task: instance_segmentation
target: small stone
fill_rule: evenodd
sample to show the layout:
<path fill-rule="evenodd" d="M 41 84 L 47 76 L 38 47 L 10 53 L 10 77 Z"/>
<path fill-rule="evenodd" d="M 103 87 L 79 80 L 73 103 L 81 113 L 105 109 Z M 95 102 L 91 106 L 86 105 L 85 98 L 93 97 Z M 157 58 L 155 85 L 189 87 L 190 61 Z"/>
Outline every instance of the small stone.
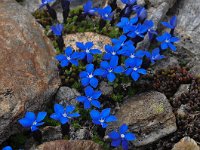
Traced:
<path fill-rule="evenodd" d="M 197 77 L 200 77 L 200 63 L 197 64 L 190 69 L 189 72 L 191 74 Z"/>
<path fill-rule="evenodd" d="M 40 145 L 36 148 L 34 149 L 37 150 L 103 150 L 100 145 L 97 144 L 92 141 L 88 140 L 58 140 L 56 141 L 46 142 Z"/>
<path fill-rule="evenodd" d="M 76 99 L 77 96 L 80 96 L 80 93 L 75 89 L 64 86 L 62 87 L 60 87 L 56 95 L 55 99 L 57 103 L 64 105 L 70 105 L 68 104 L 76 105 L 78 103 Z"/>
<path fill-rule="evenodd" d="M 174 93 L 174 98 L 177 98 L 181 96 L 181 94 L 186 93 L 188 93 L 189 92 L 190 84 L 181 84 L 179 88 L 175 94 Z"/>
<path fill-rule="evenodd" d="M 177 129 L 176 124 L 176 120 L 175 116 L 172 111 L 172 108 L 165 95 L 159 92 L 153 91 L 151 92 L 142 93 L 140 94 L 135 96 L 128 99 L 121 105 L 120 109 L 116 114 L 117 119 L 118 117 L 118 122 L 110 124 L 110 125 L 107 129 L 106 133 L 108 133 L 112 130 L 117 128 L 123 124 L 124 123 L 125 123 L 130 127 L 129 130 L 134 133 L 138 133 L 140 134 L 136 134 L 137 140 L 131 143 L 136 147 L 146 145 L 156 141 L 163 137 L 168 135 L 171 133 L 175 132 Z"/>
<path fill-rule="evenodd" d="M 182 118 L 185 118 L 187 115 L 187 109 L 186 111 L 187 106 L 185 105 L 181 105 L 179 109 L 177 111 L 177 115 Z"/>
<path fill-rule="evenodd" d="M 125 6 L 126 5 L 122 3 L 121 0 L 117 0 L 117 7 L 121 9 L 122 10 Z"/>
<path fill-rule="evenodd" d="M 100 84 L 100 87 L 99 88 L 103 95 L 108 96 L 106 95 L 111 95 L 113 92 L 113 87 L 106 82 L 102 81 Z"/>
<path fill-rule="evenodd" d="M 200 150 L 200 147 L 197 145 L 196 141 L 189 137 L 186 137 L 182 138 L 179 142 L 175 144 L 172 150 Z"/>
<path fill-rule="evenodd" d="M 70 140 L 85 140 L 89 139 L 90 135 L 90 134 L 89 130 L 85 127 L 83 128 L 82 128 L 76 131 L 72 130 L 70 130 Z"/>
<path fill-rule="evenodd" d="M 57 140 L 63 139 L 62 138 L 61 126 L 54 126 L 56 127 L 51 126 L 47 126 L 42 129 L 41 130 L 42 134 L 42 138 L 44 142 L 52 141 Z"/>

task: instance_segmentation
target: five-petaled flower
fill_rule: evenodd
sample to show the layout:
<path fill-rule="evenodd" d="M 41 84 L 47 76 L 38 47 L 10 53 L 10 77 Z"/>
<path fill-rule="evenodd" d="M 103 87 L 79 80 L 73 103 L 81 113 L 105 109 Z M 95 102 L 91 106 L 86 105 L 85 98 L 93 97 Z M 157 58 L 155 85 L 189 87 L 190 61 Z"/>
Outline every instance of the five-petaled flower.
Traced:
<path fill-rule="evenodd" d="M 25 117 L 21 119 L 18 121 L 23 127 L 27 128 L 31 128 L 32 133 L 33 132 L 37 130 L 38 130 L 38 126 L 40 126 L 44 124 L 44 122 L 40 122 L 46 117 L 47 113 L 45 112 L 39 112 L 36 118 L 36 115 L 32 112 L 26 112 Z"/>
<path fill-rule="evenodd" d="M 160 55 L 160 49 L 159 48 L 155 48 L 151 53 L 147 51 L 146 50 L 145 54 L 147 57 L 147 59 L 148 57 L 153 65 L 155 62 L 155 61 L 160 60 L 166 57 L 164 55 Z"/>
<path fill-rule="evenodd" d="M 100 69 L 98 69 L 94 70 L 94 65 L 92 64 L 88 64 L 86 67 L 86 71 L 84 71 L 80 72 L 79 77 L 80 75 L 82 85 L 85 86 L 91 85 L 92 87 L 96 88 L 98 85 L 98 79 L 94 77 L 97 76 L 101 76 L 105 73 Z"/>
<path fill-rule="evenodd" d="M 41 8 L 54 1 L 56 0 L 41 0 L 41 4 L 40 4 L 39 8 Z"/>
<path fill-rule="evenodd" d="M 53 26 L 51 26 L 51 29 L 54 35 L 58 36 L 62 36 L 63 26 L 62 24 L 57 24 Z"/>
<path fill-rule="evenodd" d="M 134 59 L 132 63 L 128 64 L 129 67 L 126 69 L 125 74 L 127 75 L 131 75 L 132 79 L 135 81 L 137 81 L 139 78 L 141 73 L 142 74 L 144 75 L 148 72 L 146 70 L 141 68 L 142 62 L 142 60 L 140 59 Z"/>
<path fill-rule="evenodd" d="M 118 66 L 118 58 L 119 60 L 118 56 L 113 56 L 110 61 L 109 63 L 106 61 L 102 61 L 100 65 L 101 69 L 99 69 L 103 71 L 100 71 L 104 73 L 103 76 L 103 77 L 107 77 L 107 78 L 109 82 L 113 82 L 114 81 L 116 77 L 115 73 L 117 73 L 118 74 L 123 72 L 124 70 L 125 69 L 121 66 Z"/>
<path fill-rule="evenodd" d="M 112 9 L 109 5 L 104 8 L 100 8 L 96 11 L 98 11 L 98 13 L 103 20 L 110 20 L 108 21 L 112 20 L 113 15 L 112 10 Z"/>
<path fill-rule="evenodd" d="M 175 29 L 177 25 L 177 17 L 175 16 L 173 16 L 170 20 L 169 22 L 161 22 L 163 26 L 164 26 L 171 29 Z"/>
<path fill-rule="evenodd" d="M 164 34 L 156 38 L 157 40 L 157 41 L 161 42 L 161 49 L 164 50 L 168 48 L 169 48 L 173 51 L 176 51 L 176 47 L 173 45 L 174 43 L 179 41 L 179 38 L 175 37 L 174 37 L 170 34 L 166 32 Z"/>
<path fill-rule="evenodd" d="M 125 124 L 123 124 L 119 129 L 119 131 L 113 131 L 108 134 L 109 138 L 111 138 L 112 142 L 111 141 L 111 146 L 118 147 L 121 145 L 122 145 L 123 150 L 128 150 L 128 141 L 132 141 L 136 140 L 136 136 L 133 133 L 127 132 L 128 128 L 129 127 Z"/>
<path fill-rule="evenodd" d="M 113 56 L 121 55 L 117 52 L 119 52 L 121 45 L 117 44 L 113 46 L 109 45 L 105 45 L 105 49 L 106 53 L 103 55 L 103 59 L 106 60 L 110 60 L 112 57 Z"/>
<path fill-rule="evenodd" d="M 147 18 L 147 11 L 144 7 L 139 5 L 135 5 L 134 7 L 133 5 L 133 10 L 136 12 L 137 16 L 140 20 L 143 20 Z"/>
<path fill-rule="evenodd" d="M 7 146 L 2 149 L 3 150 L 12 150 L 12 147 L 11 146 Z"/>
<path fill-rule="evenodd" d="M 81 50 L 83 51 L 80 53 L 81 60 L 82 59 L 87 58 L 87 62 L 89 63 L 93 63 L 92 62 L 94 58 L 93 59 L 93 54 L 99 54 L 102 52 L 98 49 L 92 49 L 93 45 L 94 45 L 93 42 L 88 42 L 84 44 L 85 43 L 80 42 L 76 42 L 76 46 Z"/>
<path fill-rule="evenodd" d="M 96 13 L 97 9 L 98 8 L 93 8 L 92 5 L 92 1 L 88 0 L 87 4 L 86 2 L 85 5 L 83 5 L 84 14 L 88 14 L 93 15 Z"/>
<path fill-rule="evenodd" d="M 127 5 L 134 5 L 136 2 L 136 0 L 121 0 L 121 2 Z"/>
<path fill-rule="evenodd" d="M 130 19 L 126 17 L 122 17 L 119 23 L 118 22 L 116 26 L 120 28 L 122 28 L 124 33 L 128 33 L 130 31 L 129 28 L 131 26 L 137 23 L 138 21 L 138 17 L 134 17 L 129 20 Z"/>
<path fill-rule="evenodd" d="M 55 120 L 60 122 L 61 124 L 65 124 L 69 122 L 70 119 L 79 117 L 80 115 L 80 114 L 76 112 L 72 112 L 75 110 L 75 106 L 71 105 L 69 105 L 65 107 L 63 107 L 63 106 L 59 104 L 55 104 L 54 107 L 55 114 L 54 112 L 50 117 Z"/>
<path fill-rule="evenodd" d="M 153 28 L 154 24 L 152 20 L 145 20 L 145 21 L 143 25 L 147 27 L 148 34 L 149 40 L 152 40 L 154 35 L 157 35 L 157 33 Z"/>
<path fill-rule="evenodd" d="M 99 91 L 93 91 L 95 90 L 91 87 L 89 86 L 85 88 L 85 96 L 79 96 L 75 99 L 78 101 L 84 103 L 84 109 L 88 109 L 91 108 L 91 105 L 96 106 L 94 107 L 100 108 L 101 106 L 100 101 L 99 103 L 98 99 L 101 95 L 101 92 Z"/>
<path fill-rule="evenodd" d="M 107 109 L 103 109 L 102 112 L 100 112 L 96 110 L 91 110 L 90 115 L 94 124 L 101 125 L 103 129 L 104 128 L 105 128 L 109 125 L 106 123 L 117 121 L 117 118 L 115 116 L 111 115 L 110 116 L 110 111 L 111 109 L 109 108 L 105 108 Z"/>
<path fill-rule="evenodd" d="M 80 53 L 78 52 L 73 52 L 72 48 L 71 47 L 67 47 L 65 50 L 65 54 L 60 54 L 55 57 L 60 63 L 61 67 L 65 67 L 69 65 L 69 63 L 74 64 L 72 65 L 78 66 L 78 60 L 80 56 Z"/>
<path fill-rule="evenodd" d="M 127 30 L 131 31 L 128 33 L 128 35 L 129 37 L 134 38 L 138 36 L 142 38 L 144 37 L 144 33 L 147 32 L 147 27 L 146 26 L 139 23 L 139 24 L 132 26 L 127 27 Z"/>
<path fill-rule="evenodd" d="M 116 38 L 112 39 L 111 40 L 114 46 L 115 45 L 117 47 L 121 47 L 121 48 L 130 44 L 131 42 L 132 44 L 134 43 L 130 40 L 127 41 L 127 37 L 124 35 L 122 35 L 118 38 L 120 39 L 114 39 Z M 118 52 L 118 54 L 119 54 L 119 53 Z"/>

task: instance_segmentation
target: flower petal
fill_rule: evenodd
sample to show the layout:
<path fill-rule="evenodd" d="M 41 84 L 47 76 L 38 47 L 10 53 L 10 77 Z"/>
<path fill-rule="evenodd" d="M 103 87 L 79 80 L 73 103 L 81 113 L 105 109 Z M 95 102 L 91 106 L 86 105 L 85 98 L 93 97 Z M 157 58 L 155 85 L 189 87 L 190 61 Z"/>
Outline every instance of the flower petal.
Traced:
<path fill-rule="evenodd" d="M 119 139 L 120 137 L 119 133 L 115 131 L 113 131 L 108 134 L 109 138 L 114 139 Z"/>
<path fill-rule="evenodd" d="M 89 82 L 92 87 L 96 88 L 98 85 L 98 80 L 97 79 L 93 77 L 93 78 L 90 79 L 90 82 Z"/>
<path fill-rule="evenodd" d="M 25 118 L 23 118 L 18 121 L 22 126 L 26 128 L 31 127 L 31 126 L 33 122 Z"/>
<path fill-rule="evenodd" d="M 40 122 L 41 121 L 46 117 L 47 113 L 48 112 L 39 112 L 36 119 L 36 122 Z"/>
<path fill-rule="evenodd" d="M 126 133 L 125 135 L 125 139 L 129 141 L 131 141 L 136 140 L 136 136 L 132 133 Z"/>
<path fill-rule="evenodd" d="M 120 134 L 124 134 L 128 129 L 128 126 L 125 124 L 124 124 L 120 126 L 119 130 Z"/>
<path fill-rule="evenodd" d="M 112 115 L 106 118 L 106 122 L 112 122 L 117 121 L 117 118 L 114 116 Z"/>
<path fill-rule="evenodd" d="M 70 113 L 75 110 L 75 106 L 73 105 L 68 105 L 68 107 L 67 105 L 65 109 L 66 113 Z"/>
<path fill-rule="evenodd" d="M 96 100 L 92 100 L 91 103 L 92 105 L 98 108 L 102 107 L 101 106 L 100 102 Z"/>
<path fill-rule="evenodd" d="M 89 78 L 85 78 L 81 79 L 81 82 L 83 86 L 87 86 L 89 84 L 90 80 Z"/>
<path fill-rule="evenodd" d="M 83 101 L 87 100 L 87 97 L 83 96 L 79 96 L 75 99 L 80 102 L 85 102 Z"/>
<path fill-rule="evenodd" d="M 91 110 L 90 113 L 91 118 L 94 120 L 98 119 L 100 116 L 100 112 L 96 110 Z"/>
<path fill-rule="evenodd" d="M 109 108 L 105 108 L 107 109 L 103 109 L 101 113 L 101 116 L 104 118 L 108 116 L 109 116 L 110 112 L 111 109 Z"/>
<path fill-rule="evenodd" d="M 34 121 L 36 120 L 36 117 L 34 113 L 32 112 L 26 112 L 25 117 L 27 119 L 33 122 Z"/>
<path fill-rule="evenodd" d="M 109 81 L 109 82 L 113 82 L 114 81 L 116 77 L 114 73 L 109 73 L 108 72 L 107 77 Z"/>
<path fill-rule="evenodd" d="M 92 73 L 94 69 L 94 65 L 93 64 L 89 64 L 86 66 L 86 70 L 88 73 Z"/>

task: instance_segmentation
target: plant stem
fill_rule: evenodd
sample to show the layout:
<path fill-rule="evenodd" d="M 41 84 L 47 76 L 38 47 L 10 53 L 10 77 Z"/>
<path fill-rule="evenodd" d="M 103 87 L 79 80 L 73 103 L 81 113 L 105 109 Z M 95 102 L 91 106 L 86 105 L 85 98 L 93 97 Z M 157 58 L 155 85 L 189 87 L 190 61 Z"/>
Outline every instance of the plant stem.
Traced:
<path fill-rule="evenodd" d="M 56 40 L 60 51 L 62 52 L 65 46 L 63 36 L 62 35 L 58 37 L 57 40 Z"/>
<path fill-rule="evenodd" d="M 61 0 L 61 3 L 63 11 L 63 23 L 67 23 L 67 19 L 69 15 L 70 9 L 70 1 L 68 0 Z"/>
<path fill-rule="evenodd" d="M 68 123 L 64 124 L 61 125 L 61 130 L 63 137 L 67 135 L 69 135 L 70 127 Z"/>
<path fill-rule="evenodd" d="M 49 14 L 54 21 L 57 21 L 57 15 L 55 10 L 51 7 L 50 6 L 49 4 L 46 5 L 47 9 L 47 10 Z"/>

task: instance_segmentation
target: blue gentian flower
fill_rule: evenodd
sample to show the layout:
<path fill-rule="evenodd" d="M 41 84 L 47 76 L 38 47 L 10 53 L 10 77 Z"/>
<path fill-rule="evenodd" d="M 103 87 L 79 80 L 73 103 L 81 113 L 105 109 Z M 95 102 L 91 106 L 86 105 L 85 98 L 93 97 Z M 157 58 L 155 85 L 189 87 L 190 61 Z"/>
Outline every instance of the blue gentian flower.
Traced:
<path fill-rule="evenodd" d="M 157 35 L 157 32 L 153 29 L 154 23 L 152 20 L 145 20 L 144 24 L 142 25 L 146 26 L 148 33 L 149 40 L 152 40 L 154 35 Z"/>
<path fill-rule="evenodd" d="M 109 82 L 113 82 L 115 79 L 116 78 L 115 73 L 122 73 L 124 70 L 125 69 L 121 66 L 117 66 L 118 64 L 118 59 L 120 59 L 116 56 L 113 56 L 110 61 L 109 63 L 106 61 L 102 61 L 100 65 L 102 72 L 104 72 L 103 77 L 107 77 L 107 78 Z"/>
<path fill-rule="evenodd" d="M 98 13 L 103 20 L 106 20 L 111 21 L 113 16 L 112 9 L 109 5 L 104 8 L 100 8 L 96 11 L 98 11 Z"/>
<path fill-rule="evenodd" d="M 131 64 L 128 64 L 129 67 L 126 69 L 125 74 L 127 75 L 131 75 L 132 79 L 135 81 L 137 81 L 139 78 L 141 73 L 142 74 L 144 75 L 148 72 L 146 70 L 141 68 L 142 62 L 142 60 L 140 59 L 134 59 L 133 63 L 132 61 Z"/>
<path fill-rule="evenodd" d="M 135 7 L 134 5 L 132 9 L 136 12 L 137 16 L 140 20 L 143 20 L 147 18 L 147 13 L 146 9 L 142 6 L 138 5 L 135 5 Z"/>
<path fill-rule="evenodd" d="M 111 39 L 112 42 L 114 46 L 124 48 L 122 47 L 126 46 L 130 44 L 135 44 L 130 40 L 127 41 L 127 37 L 125 35 L 121 35 L 118 39 L 113 38 L 115 39 Z M 117 52 L 119 56 L 121 54 L 118 50 Z"/>
<path fill-rule="evenodd" d="M 31 128 L 31 130 L 32 132 L 38 130 L 38 126 L 40 126 L 44 124 L 44 122 L 40 122 L 46 117 L 47 113 L 45 112 L 39 112 L 36 118 L 36 115 L 32 112 L 26 112 L 25 117 L 21 119 L 18 121 L 23 127 L 27 128 Z"/>
<path fill-rule="evenodd" d="M 103 109 L 101 113 L 99 111 L 95 110 L 91 110 L 90 115 L 94 124 L 101 125 L 103 129 L 104 128 L 105 128 L 109 125 L 106 123 L 117 121 L 117 118 L 115 116 L 111 115 L 110 116 L 110 111 L 111 109 L 109 108 L 105 108 L 107 109 Z"/>
<path fill-rule="evenodd" d="M 72 112 L 75 110 L 75 106 L 71 105 L 66 106 L 65 109 L 62 105 L 58 104 L 55 104 L 54 107 L 55 114 L 54 112 L 50 117 L 55 120 L 60 122 L 61 124 L 65 124 L 69 122 L 70 120 L 70 119 L 79 117 L 80 115 L 80 114 L 76 112 Z"/>
<path fill-rule="evenodd" d="M 130 31 L 128 27 L 129 27 L 137 23 L 138 21 L 138 17 L 134 17 L 129 20 L 130 19 L 126 17 L 122 17 L 119 23 L 118 22 L 116 26 L 120 28 L 122 28 L 124 33 L 128 33 Z"/>
<path fill-rule="evenodd" d="M 164 26 L 171 29 L 175 29 L 177 25 L 177 17 L 175 16 L 173 16 L 170 20 L 169 22 L 161 22 L 163 26 Z"/>
<path fill-rule="evenodd" d="M 86 71 L 84 71 L 80 72 L 79 77 L 80 75 L 82 85 L 85 86 L 91 85 L 92 87 L 96 88 L 98 85 L 98 79 L 94 77 L 97 76 L 101 76 L 105 73 L 101 71 L 103 70 L 98 69 L 94 70 L 94 65 L 92 64 L 88 64 L 86 67 Z"/>
<path fill-rule="evenodd" d="M 121 55 L 117 52 L 119 52 L 121 45 L 117 45 L 119 44 L 113 46 L 109 45 L 105 45 L 105 50 L 106 52 L 103 57 L 104 60 L 110 60 L 112 57 L 113 56 Z"/>
<path fill-rule="evenodd" d="M 121 0 L 121 2 L 127 5 L 134 5 L 135 4 L 137 0 Z"/>
<path fill-rule="evenodd" d="M 54 1 L 56 0 L 41 0 L 41 3 L 39 8 L 41 8 Z"/>
<path fill-rule="evenodd" d="M 173 45 L 174 43 L 179 41 L 179 38 L 175 37 L 174 37 L 170 34 L 166 32 L 164 34 L 156 38 L 157 40 L 157 41 L 161 42 L 161 49 L 164 50 L 168 48 L 169 48 L 173 51 L 176 51 L 176 47 Z"/>
<path fill-rule="evenodd" d="M 155 48 L 151 53 L 147 51 L 146 50 L 146 54 L 145 54 L 147 57 L 147 59 L 148 57 L 153 65 L 155 62 L 155 61 L 160 60 L 166 57 L 164 55 L 160 55 L 160 49 L 159 48 Z"/>
<path fill-rule="evenodd" d="M 71 47 L 67 47 L 65 50 L 65 54 L 60 54 L 55 57 L 57 61 L 58 60 L 60 63 L 61 67 L 65 67 L 69 65 L 69 63 L 74 64 L 72 65 L 78 66 L 78 60 L 80 56 L 80 53 L 78 52 L 73 52 L 72 48 Z"/>
<path fill-rule="evenodd" d="M 128 34 L 129 37 L 134 38 L 138 36 L 142 38 L 144 37 L 144 33 L 147 32 L 147 27 L 146 26 L 139 23 L 139 24 L 135 26 L 136 25 L 127 28 L 130 28 L 128 29 L 130 32 Z"/>
<path fill-rule="evenodd" d="M 87 60 L 87 62 L 90 63 L 92 62 L 94 58 L 93 57 L 94 54 L 99 54 L 102 52 L 98 49 L 92 49 L 93 45 L 94 45 L 93 42 L 88 42 L 84 44 L 85 43 L 80 42 L 76 42 L 76 46 L 81 50 L 82 50 L 82 53 L 79 54 L 82 56 L 80 56 L 83 60 L 86 56 Z"/>
<path fill-rule="evenodd" d="M 101 106 L 100 101 L 99 103 L 98 99 L 101 95 L 102 93 L 99 91 L 93 91 L 95 90 L 91 87 L 89 86 L 85 88 L 85 96 L 79 96 L 75 99 L 78 101 L 84 103 L 84 109 L 88 109 L 92 107 L 90 106 L 93 105 L 95 107 L 100 108 Z"/>
<path fill-rule="evenodd" d="M 7 146 L 2 149 L 3 150 L 12 150 L 12 147 L 11 146 Z"/>
<path fill-rule="evenodd" d="M 63 29 L 63 25 L 61 24 L 57 24 L 53 26 L 51 26 L 51 29 L 54 35 L 59 36 L 63 35 L 62 34 Z"/>
<path fill-rule="evenodd" d="M 136 140 L 136 136 L 133 133 L 127 132 L 128 128 L 129 127 L 125 124 L 123 124 L 119 129 L 118 133 L 117 131 L 113 131 L 108 134 L 109 138 L 111 138 L 112 139 L 111 146 L 118 147 L 121 145 L 122 145 L 123 150 L 128 150 L 128 141 L 132 141 Z"/>
<path fill-rule="evenodd" d="M 88 0 L 87 4 L 86 2 L 85 5 L 83 5 L 84 14 L 87 14 L 94 15 L 97 10 L 97 8 L 93 8 L 92 5 L 92 1 Z"/>

